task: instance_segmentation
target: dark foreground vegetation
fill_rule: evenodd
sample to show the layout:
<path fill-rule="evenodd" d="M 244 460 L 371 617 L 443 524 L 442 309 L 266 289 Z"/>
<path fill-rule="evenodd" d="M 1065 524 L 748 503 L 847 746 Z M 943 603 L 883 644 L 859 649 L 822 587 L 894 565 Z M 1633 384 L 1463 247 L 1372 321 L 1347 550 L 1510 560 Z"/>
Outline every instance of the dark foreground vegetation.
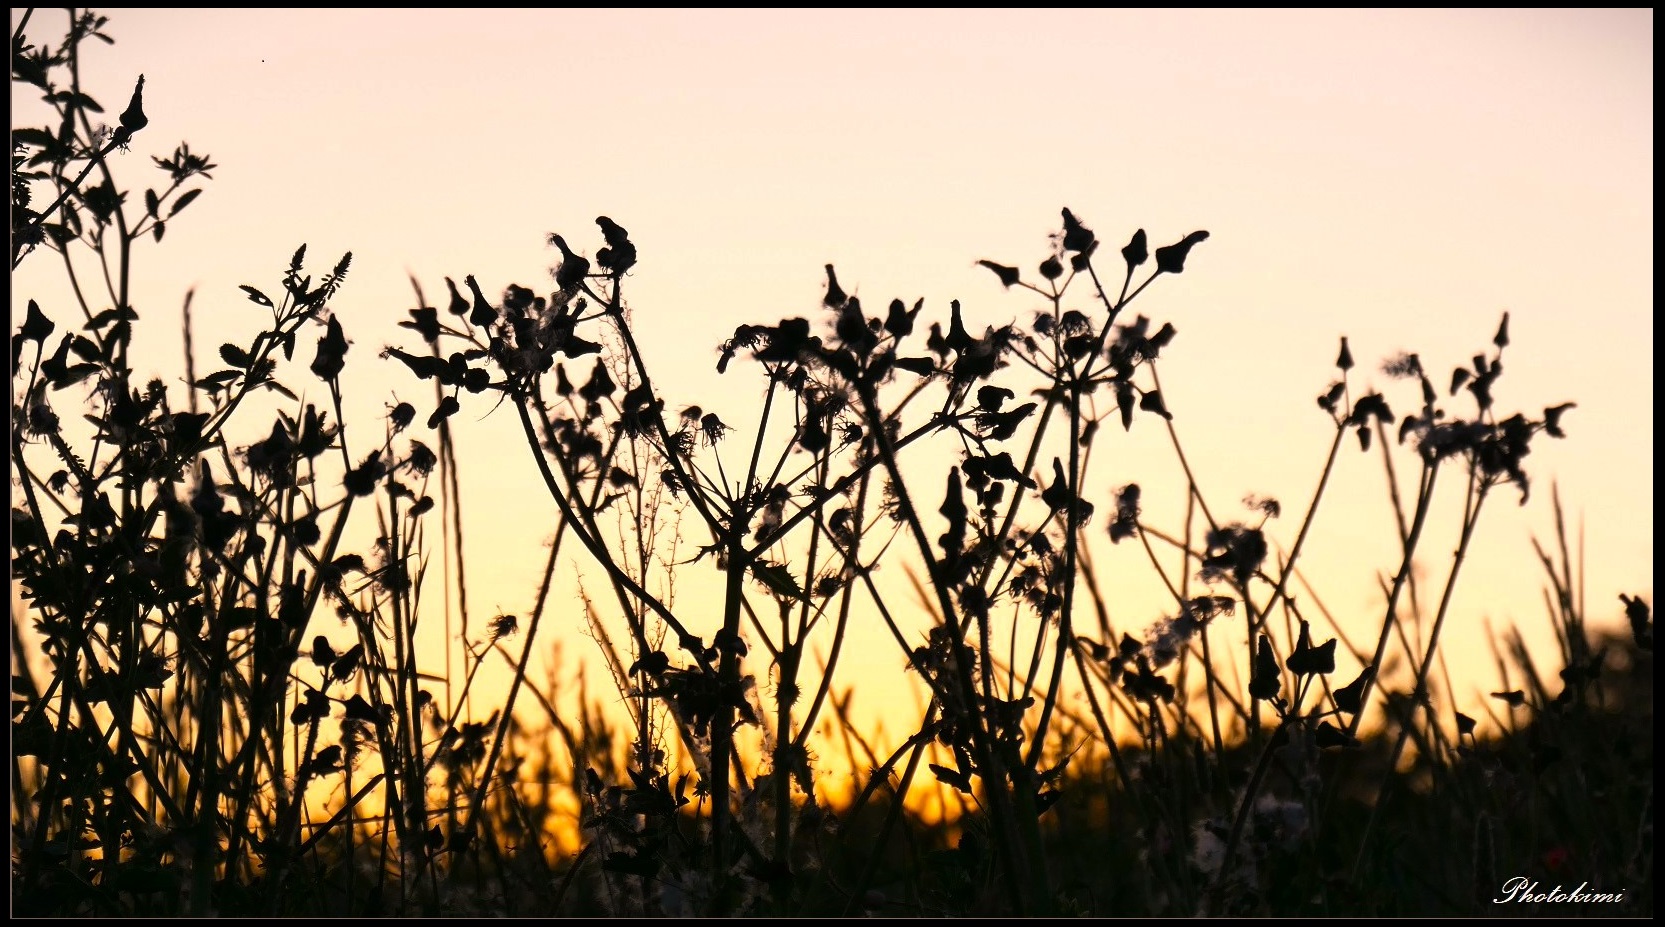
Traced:
<path fill-rule="evenodd" d="M 249 285 L 250 337 L 206 351 L 193 347 L 187 299 L 185 388 L 134 380 L 131 337 L 141 318 L 128 299 L 134 262 L 202 191 L 216 165 L 186 145 L 149 158 L 143 77 L 117 117 L 79 83 L 79 57 L 104 39 L 102 17 L 74 10 L 62 41 L 35 41 L 60 12 L 14 14 L 12 82 L 37 88 L 56 117 L 13 130 L 12 261 L 61 261 L 73 300 L 47 306 L 15 293 L 11 407 L 12 521 L 12 896 L 15 915 L 976 914 L 1652 915 L 1653 661 L 1650 605 L 1638 597 L 1597 604 L 1594 617 L 1627 616 L 1629 636 L 1594 634 L 1561 519 L 1538 564 L 1560 658 L 1541 666 L 1512 631 L 1492 642 L 1499 687 L 1483 717 L 1460 713 L 1437 649 L 1475 526 L 1489 506 L 1528 502 L 1531 445 L 1560 437 L 1569 402 L 1519 414 L 1500 405 L 1507 316 L 1472 362 L 1446 375 L 1405 354 L 1386 362 L 1402 393 L 1361 392 L 1345 339 L 1312 413 L 1332 430 L 1313 493 L 1275 543 L 1276 500 L 1212 506 L 1192 476 L 1157 374 L 1177 330 L 1131 308 L 1149 285 L 1173 286 L 1209 236 L 1198 230 L 1153 248 L 1142 229 L 1114 247 L 1067 209 L 1038 266 L 982 265 L 1040 312 L 995 327 L 1001 312 L 860 301 L 828 266 L 821 311 L 716 333 L 718 368 L 764 397 L 755 422 L 723 422 L 715 408 L 671 401 L 636 345 L 626 293 L 638 255 L 626 229 L 604 216 L 593 233 L 554 234 L 553 290 L 446 276 L 437 306 L 418 293 L 401 331 L 345 333 L 334 312 L 352 256 L 317 266 L 303 245 L 269 284 Z M 556 519 L 547 568 L 530 613 L 485 617 L 469 610 L 456 449 L 469 418 L 491 408 L 517 421 Z M 1386 565 L 1376 633 L 1356 640 L 1299 584 L 1298 563 L 1334 467 L 1379 460 L 1402 555 Z M 851 722 L 843 643 L 856 623 L 882 624 L 928 699 L 914 732 L 889 752 Z M 1134 427 L 1167 433 L 1188 507 L 1180 525 L 1147 524 L 1138 484 L 1088 482 L 1089 462 L 1114 475 L 1117 435 Z M 1136 545 L 1171 593 L 1160 623 L 1117 626 L 1114 585 L 1092 562 L 1109 544 Z M 604 692 L 528 672 L 557 626 L 587 628 L 611 673 Z M 374 362 L 397 374 L 407 395 L 382 421 L 341 422 L 343 370 Z M 718 575 L 721 603 L 681 609 L 664 591 L 667 570 Z M 469 655 L 449 676 L 418 652 L 418 623 L 441 621 Z M 515 671 L 485 717 L 465 712 L 476 673 L 490 661 Z M 1425 525 L 1442 517 L 1463 525 L 1455 551 L 1421 549 Z M 872 570 L 879 559 L 910 564 L 915 594 L 899 597 Z M 564 563 L 582 563 L 584 608 L 553 592 Z M 930 820 L 911 810 L 930 791 L 957 813 Z M 1435 505 L 1435 485 L 1463 486 L 1457 512 Z M 857 770 L 852 795 L 826 788 L 833 769 Z M 348 550 L 357 525 L 375 542 Z"/>

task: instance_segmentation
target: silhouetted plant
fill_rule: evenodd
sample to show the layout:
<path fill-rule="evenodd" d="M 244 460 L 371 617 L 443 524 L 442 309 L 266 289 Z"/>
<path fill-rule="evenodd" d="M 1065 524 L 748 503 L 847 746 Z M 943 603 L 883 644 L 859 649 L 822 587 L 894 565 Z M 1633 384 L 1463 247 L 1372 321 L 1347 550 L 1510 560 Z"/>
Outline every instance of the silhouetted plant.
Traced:
<path fill-rule="evenodd" d="M 1069 753 L 1048 750 L 1070 662 L 1113 763 L 1132 784 L 1142 778 L 1120 755 L 1105 699 L 1135 725 L 1151 756 L 1202 733 L 1184 667 L 1199 649 L 1216 780 L 1230 780 L 1226 736 L 1246 734 L 1262 748 L 1245 791 L 1229 803 L 1218 838 L 1227 857 L 1239 852 L 1273 758 L 1301 743 L 1307 765 L 1323 750 L 1355 748 L 1429 506 L 1434 476 L 1446 461 L 1463 460 L 1470 483 L 1459 567 L 1484 499 L 1502 481 L 1528 489 L 1521 461 L 1539 430 L 1560 437 L 1558 405 L 1538 419 L 1495 417 L 1491 403 L 1508 321 L 1463 382 L 1478 402 L 1473 420 L 1448 418 L 1414 354 L 1394 359 L 1385 370 L 1421 384 L 1422 408 L 1398 427 L 1398 443 L 1412 442 L 1424 467 L 1413 519 L 1401 518 L 1404 553 L 1377 650 L 1327 704 L 1313 697 L 1336 667 L 1337 638 L 1317 644 L 1286 590 L 1344 435 L 1352 431 L 1367 452 L 1374 434 L 1399 421 L 1379 392 L 1350 399 L 1351 350 L 1343 339 L 1336 382 L 1318 399 L 1336 427 L 1321 483 L 1288 556 L 1273 573 L 1263 523 L 1282 512 L 1275 499 L 1248 499 L 1260 523 L 1218 523 L 1189 475 L 1191 499 L 1209 524 L 1195 556 L 1196 579 L 1236 593 L 1191 595 L 1171 584 L 1179 611 L 1143 642 L 1113 633 L 1099 604 L 1100 641 L 1077 630 L 1086 534 L 1096 509 L 1083 490 L 1085 462 L 1107 414 L 1129 429 L 1140 414 L 1162 422 L 1179 445 L 1154 367 L 1177 330 L 1122 312 L 1157 276 L 1180 273 L 1203 231 L 1156 250 L 1156 268 L 1135 279 L 1151 254 L 1141 229 L 1122 250 L 1125 278 L 1112 300 L 1094 268 L 1097 237 L 1070 211 L 1035 284 L 1017 268 L 981 260 L 1005 288 L 1021 287 L 1051 304 L 1027 327 L 991 325 L 975 336 L 956 300 L 945 328 L 899 298 L 872 317 L 827 266 L 826 329 L 803 317 L 740 326 L 718 349 L 719 373 L 748 352 L 765 374 L 764 405 L 737 477 L 718 451 L 734 429 L 698 404 L 671 416 L 633 339 L 623 284 L 638 255 L 623 227 L 605 216 L 596 272 L 564 235 L 549 236 L 562 257 L 548 298 L 511 284 L 495 306 L 471 277 L 472 308 L 451 287 L 460 330 L 438 332 L 470 343 L 444 360 L 387 350 L 418 375 L 450 388 L 435 415 L 459 392 L 500 391 L 515 407 L 561 521 L 610 579 L 634 649 L 618 682 L 635 707 L 637 742 L 627 795 L 675 795 L 676 799 L 638 799 L 635 830 L 600 814 L 627 849 L 608 854 L 603 869 L 669 880 L 703 911 L 739 911 L 765 894 L 776 911 L 800 911 L 827 879 L 794 869 L 795 803 L 818 807 L 807 735 L 833 686 L 840 641 L 862 591 L 933 695 L 898 788 L 905 796 L 925 751 L 942 754 L 927 766 L 939 782 L 973 798 L 980 810 L 960 824 L 987 835 L 1006 911 L 1053 911 L 1056 900 L 1040 818 L 1056 803 Z M 664 498 L 685 501 L 706 531 L 698 556 L 726 575 L 721 626 L 693 626 L 647 590 L 649 560 L 639 546 L 610 547 L 596 516 L 625 498 L 637 533 L 650 536 Z M 909 541 L 936 624 L 926 645 L 911 645 L 872 578 L 863 538 Z M 939 535 L 922 510 L 920 480 L 900 463 L 906 449 L 946 435 L 962 454 L 945 475 Z M 1241 607 L 1249 643 L 1248 692 L 1232 695 L 1222 680 L 1234 660 L 1210 654 L 1206 626 Z M 700 777 L 692 794 L 711 801 L 706 839 L 677 825 L 688 795 L 656 741 L 669 724 Z M 801 722 L 803 642 L 824 614 L 838 615 L 832 651 Z M 1116 491 L 1110 539 L 1145 538 L 1136 484 Z M 1416 698 L 1427 705 L 1426 682 L 1455 569 L 1423 652 L 1411 654 Z M 763 647 L 774 675 L 773 711 L 759 702 L 744 631 Z M 1236 910 L 1244 894 L 1234 868 L 1211 869 L 1209 905 Z M 1018 647 L 1018 620 L 1003 651 L 993 627 L 997 606 L 1034 619 L 1032 645 Z M 754 771 L 734 747 L 737 727 L 757 725 L 770 748 Z M 1191 823 L 1163 818 L 1164 797 L 1139 797 L 1148 828 L 1184 834 Z M 1066 293 L 1077 280 L 1091 288 L 1100 316 L 1065 307 Z M 752 578 L 781 616 L 772 629 L 746 592 Z M 765 818 L 749 798 L 735 805 L 734 786 L 768 787 Z M 852 913 L 875 874 L 870 863 L 843 896 Z M 1179 857 L 1167 863 L 1173 890 L 1197 892 Z M 581 388 L 565 363 L 597 354 Z M 1279 644 L 1267 620 L 1281 611 L 1293 632 Z M 1229 797 L 1215 786 L 1181 802 L 1211 804 Z M 769 442 L 773 421 L 788 407 L 791 424 Z M 1261 701 L 1277 714 L 1276 728 L 1261 729 Z M 1021 465 L 1006 445 L 1024 435 Z M 1050 476 L 1036 469 L 1051 446 Z M 1021 391 L 1042 401 L 1013 404 Z M 923 354 L 909 349 L 926 330 Z"/>
<path fill-rule="evenodd" d="M 167 224 L 200 193 L 213 163 L 182 144 L 169 159 L 152 158 L 169 183 L 145 192 L 140 213 L 119 183 L 117 157 L 146 125 L 142 76 L 114 131 L 93 121 L 102 108 L 77 82 L 83 43 L 103 36 L 104 17 L 72 11 L 70 32 L 57 50 L 29 45 L 20 22 L 14 37 L 13 79 L 37 86 L 58 116 L 58 126 L 14 132 L 13 264 L 44 248 L 59 253 L 84 322 L 49 348 L 59 324 L 33 300 L 15 340 L 11 457 L 24 502 L 13 510 L 13 569 L 49 679 L 39 685 L 35 660 L 15 661 L 14 754 L 33 761 L 14 767 L 14 886 L 28 911 L 97 913 L 170 910 L 178 897 L 181 913 L 294 911 L 285 880 L 334 824 L 304 826 L 309 786 L 346 778 L 367 749 L 379 754 L 387 815 L 408 849 L 427 825 L 412 630 L 415 620 L 408 559 L 418 515 L 433 503 L 418 492 L 433 457 L 418 445 L 395 449 L 396 422 L 371 454 L 354 459 L 341 429 L 339 377 L 350 345 L 329 306 L 348 273 L 350 254 L 319 278 L 305 273 L 305 246 L 295 252 L 273 297 L 249 285 L 243 293 L 271 319 L 249 342 L 220 345 L 222 368 L 198 377 L 187 353 L 188 394 L 182 409 L 161 380 L 134 385 L 129 349 L 138 314 L 128 298 L 135 248 L 145 235 L 160 242 Z M 375 495 L 385 507 L 375 566 L 339 548 L 356 500 Z M 309 324 L 323 328 L 310 369 L 330 393 L 331 409 L 304 402 L 283 381 Z M 236 443 L 231 419 L 261 414 L 247 401 L 260 392 L 291 402 L 251 444 Z M 348 632 L 306 634 L 321 602 L 332 604 Z M 89 415 L 61 416 L 64 398 L 79 392 Z M 46 209 L 29 209 L 38 183 L 56 191 Z M 79 264 L 90 255 L 104 272 L 87 280 Z M 13 647 L 25 646 L 14 615 Z"/>
<path fill-rule="evenodd" d="M 1112 255 L 1070 209 L 1035 269 L 979 259 L 1000 286 L 1042 306 L 1019 323 L 950 301 L 945 318 L 898 297 L 876 312 L 828 264 L 819 312 L 738 326 L 714 351 L 724 376 L 762 375 L 761 408 L 748 428 L 710 404 L 673 403 L 651 377 L 624 293 L 641 255 L 626 228 L 604 215 L 595 237 L 554 234 L 553 291 L 447 277 L 443 311 L 422 296 L 399 324 L 421 342 L 379 352 L 433 388 L 432 400 L 395 403 L 378 429 L 343 428 L 341 373 L 366 360 L 333 311 L 352 255 L 318 275 L 298 248 L 274 287 L 241 290 L 268 318 L 199 377 L 186 305 L 186 398 L 131 379 L 133 246 L 162 235 L 216 165 L 183 145 L 153 162 L 168 182 L 128 202 L 122 153 L 167 109 L 138 80 L 114 128 L 79 84 L 79 54 L 106 20 L 80 11 L 56 50 L 25 41 L 32 10 L 14 28 L 13 81 L 41 91 L 55 124 L 13 130 L 13 263 L 59 253 L 82 323 L 59 336 L 66 308 L 28 301 L 13 341 L 13 574 L 28 611 L 13 615 L 13 890 L 22 914 L 1375 914 L 1482 913 L 1507 874 L 1567 868 L 1629 888 L 1627 913 L 1651 912 L 1651 611 L 1645 597 L 1620 596 L 1631 639 L 1591 640 L 1556 495 L 1556 550 L 1539 549 L 1563 669 L 1546 679 L 1516 632 L 1497 638 L 1498 715 L 1469 717 L 1433 667 L 1453 591 L 1487 498 L 1506 483 L 1528 498 L 1527 456 L 1540 432 L 1560 439 L 1568 402 L 1531 416 L 1496 410 L 1508 324 L 1440 391 L 1414 353 L 1392 358 L 1383 371 L 1417 391 L 1408 401 L 1358 389 L 1345 337 L 1319 404 L 1334 432 L 1313 495 L 1286 550 L 1273 527 L 1285 506 L 1251 496 L 1236 519 L 1209 504 L 1189 465 L 1157 371 L 1179 331 L 1127 309 L 1155 280 L 1195 267 L 1204 230 L 1152 249 L 1142 228 Z M 468 610 L 454 421 L 468 402 L 514 415 L 558 519 L 532 609 L 475 621 Z M 1293 598 L 1301 556 L 1343 446 L 1381 455 L 1401 549 L 1374 647 L 1356 645 L 1313 594 Z M 852 721 L 845 643 L 856 622 L 878 622 L 928 696 L 923 716 L 887 756 Z M 1143 489 L 1114 453 L 1117 427 L 1162 429 L 1173 446 L 1187 514 L 1173 534 L 1146 522 Z M 417 648 L 433 519 L 458 592 L 462 670 L 438 675 Z M 1458 543 L 1430 622 L 1423 623 L 1416 561 L 1440 474 L 1465 481 Z M 1142 633 L 1112 614 L 1103 541 L 1140 547 L 1173 601 Z M 576 624 L 594 640 L 623 716 L 585 682 L 530 674 L 545 617 Z M 721 608 L 678 606 L 664 573 L 713 568 L 721 578 Z M 810 738 L 830 714 L 856 788 L 842 803 L 827 790 L 834 743 Z M 468 709 L 477 674 L 495 658 L 514 675 L 484 718 Z M 578 544 L 583 612 L 555 614 L 551 589 Z M 880 561 L 902 567 L 920 602 L 903 602 L 874 576 Z M 929 792 L 944 818 L 930 823 L 909 807 Z M 553 845 L 564 828 L 582 845 L 562 860 Z M 375 537 L 369 550 L 346 550 L 358 524 Z M 295 376 L 329 396 L 302 399 Z"/>

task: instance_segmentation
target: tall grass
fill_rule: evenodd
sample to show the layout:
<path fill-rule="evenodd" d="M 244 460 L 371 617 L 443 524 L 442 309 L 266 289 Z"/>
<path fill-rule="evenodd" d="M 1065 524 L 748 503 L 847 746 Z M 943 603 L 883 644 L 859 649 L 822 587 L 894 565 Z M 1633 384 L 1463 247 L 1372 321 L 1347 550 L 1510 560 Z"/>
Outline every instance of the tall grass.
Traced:
<path fill-rule="evenodd" d="M 271 321 L 198 375 L 186 298 L 187 396 L 131 380 L 133 246 L 162 236 L 215 166 L 183 144 L 156 164 L 168 182 L 128 198 L 120 157 L 147 124 L 141 77 L 114 131 L 79 82 L 80 54 L 105 21 L 77 11 L 61 45 L 37 48 L 15 29 L 13 79 L 41 90 L 57 124 L 14 130 L 13 260 L 61 260 L 74 304 L 28 308 L 13 341 L 13 574 L 27 608 L 13 611 L 13 886 L 16 912 L 46 914 L 1475 914 L 1491 912 L 1506 878 L 1545 875 L 1624 895 L 1586 913 L 1652 913 L 1651 615 L 1646 601 L 1623 597 L 1631 639 L 1593 637 L 1558 498 L 1554 544 L 1540 552 L 1562 667 L 1542 669 L 1512 630 L 1495 639 L 1500 688 L 1491 718 L 1461 715 L 1438 649 L 1480 516 L 1499 491 L 1527 501 L 1526 456 L 1572 405 L 1506 415 L 1496 405 L 1509 319 L 1470 363 L 1437 382 L 1415 354 L 1386 364 L 1408 396 L 1359 391 L 1345 338 L 1317 403 L 1332 435 L 1287 551 L 1273 557 L 1274 499 L 1249 499 L 1246 517 L 1210 500 L 1195 479 L 1157 371 L 1178 332 L 1131 308 L 1150 285 L 1174 286 L 1209 236 L 1197 230 L 1153 250 L 1142 228 L 1115 250 L 1069 209 L 1034 270 L 981 260 L 1002 285 L 1045 307 L 1020 323 L 982 325 L 971 308 L 862 304 L 829 264 L 819 313 L 739 326 L 716 348 L 717 369 L 762 393 L 755 421 L 724 423 L 708 403 L 672 402 L 637 342 L 627 290 L 639 253 L 623 226 L 603 216 L 594 236 L 554 234 L 553 291 L 445 277 L 445 308 L 428 305 L 419 282 L 404 339 L 381 350 L 417 389 L 380 423 L 342 423 L 342 378 L 351 345 L 335 313 L 352 255 L 317 271 L 298 248 L 272 286 L 242 288 Z M 470 618 L 455 421 L 466 404 L 514 417 L 558 520 L 534 608 L 523 617 Z M 1379 459 L 1399 541 L 1375 638 L 1354 640 L 1303 585 L 1300 561 L 1334 471 L 1351 445 Z M 852 720 L 848 641 L 858 625 L 882 625 L 927 696 L 916 725 L 889 754 Z M 1118 431 L 1165 431 L 1188 502 L 1179 526 L 1147 524 L 1138 485 L 1115 480 Z M 1108 544 L 1137 544 L 1172 599 L 1165 619 L 1138 637 L 1114 621 L 1116 586 L 1094 563 Z M 1460 484 L 1459 537 L 1429 615 L 1416 589 L 1439 484 Z M 582 622 L 609 673 L 604 685 L 535 675 L 554 623 Z M 436 554 L 458 603 L 464 663 L 438 671 L 417 632 L 444 610 L 422 600 Z M 494 660 L 511 669 L 507 690 L 485 718 L 468 712 L 477 673 Z M 720 599 L 687 609 L 667 592 L 678 575 L 715 569 Z M 582 618 L 551 603 L 560 563 L 583 565 Z M 908 565 L 914 596 L 874 575 L 879 562 Z M 829 788 L 839 749 L 856 782 L 848 797 Z M 329 400 L 300 400 L 295 378 L 316 378 Z M 933 823 L 918 816 L 923 795 L 951 813 Z M 261 419 L 243 444 L 231 420 Z M 375 543 L 346 549 L 360 524 Z"/>

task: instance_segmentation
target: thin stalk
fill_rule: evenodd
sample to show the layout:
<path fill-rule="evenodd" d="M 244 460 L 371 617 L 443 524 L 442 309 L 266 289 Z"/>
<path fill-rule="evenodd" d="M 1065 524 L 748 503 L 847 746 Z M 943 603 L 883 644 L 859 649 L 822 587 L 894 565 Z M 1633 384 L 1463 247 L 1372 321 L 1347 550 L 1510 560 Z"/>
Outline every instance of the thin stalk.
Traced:
<path fill-rule="evenodd" d="M 1459 541 L 1423 655 L 1416 676 L 1404 724 L 1400 728 L 1377 790 L 1377 799 L 1373 806 L 1351 870 L 1350 881 L 1356 882 L 1376 822 L 1387 797 L 1386 790 L 1411 732 L 1418 709 L 1425 710 L 1431 724 L 1437 723 L 1426 690 L 1428 672 L 1433 663 L 1436 649 L 1461 568 L 1465 561 L 1489 486 L 1483 479 L 1471 473 L 1474 483 L 1471 487 Z"/>
<path fill-rule="evenodd" d="M 1427 519 L 1439 470 L 1439 460 L 1424 463 L 1423 477 L 1411 526 L 1406 537 L 1402 562 L 1389 593 L 1383 625 L 1370 665 L 1377 668 L 1377 673 L 1367 680 L 1361 691 L 1359 712 L 1355 713 L 1346 730 L 1349 735 L 1356 736 L 1369 705 L 1370 695 L 1379 679 L 1384 655 L 1393 630 L 1397 624 L 1397 605 L 1400 594 L 1411 574 L 1414 553 Z"/>
<path fill-rule="evenodd" d="M 615 564 L 603 546 L 575 523 L 575 515 L 571 503 L 556 483 L 555 478 L 542 454 L 535 452 L 534 457 L 546 487 L 574 534 L 608 575 L 610 580 L 622 586 L 646 605 L 679 635 L 679 641 L 695 639 L 667 607 Z M 524 433 L 532 446 L 538 446 L 536 431 L 524 401 L 517 401 L 516 406 L 519 411 Z M 702 667 L 710 669 L 709 662 L 700 650 L 686 647 Z M 649 650 L 646 639 L 637 641 Z M 639 629 L 633 628 L 634 633 L 640 634 Z"/>
<path fill-rule="evenodd" d="M 480 811 L 484 806 L 486 792 L 506 741 L 515 702 L 524 684 L 533 646 L 545 607 L 550 586 L 550 576 L 568 525 L 564 515 L 558 523 L 549 561 L 550 567 L 546 574 L 527 624 L 522 651 L 518 660 L 514 662 L 514 674 L 499 717 L 497 728 L 492 739 L 492 747 L 483 768 L 483 772 L 470 800 L 470 811 L 463 833 L 471 838 L 474 834 Z"/>
<path fill-rule="evenodd" d="M 1269 615 L 1287 592 L 1287 583 L 1301 552 L 1311 527 L 1315 520 L 1317 510 L 1336 462 L 1346 429 L 1338 425 L 1316 488 L 1286 562 L 1279 574 L 1279 580 L 1272 594 L 1259 610 L 1262 615 Z"/>
<path fill-rule="evenodd" d="M 1225 884 L 1228 876 L 1235 868 L 1233 864 L 1247 821 L 1271 763 L 1276 747 L 1281 746 L 1281 740 L 1294 719 L 1285 719 L 1266 741 L 1234 817 L 1224 851 L 1221 864 L 1215 875 L 1205 902 L 1205 915 L 1218 916 L 1218 910 L 1223 899 Z"/>
<path fill-rule="evenodd" d="M 959 719 L 970 722 L 973 745 L 989 796 L 990 811 L 996 831 L 1003 838 L 996 841 L 997 851 L 1008 877 L 1006 886 L 1015 912 L 1021 914 L 1025 911 L 1024 894 L 1018 876 L 1025 868 L 1014 857 L 1017 848 L 1012 838 L 1008 786 L 1004 764 L 989 743 L 986 718 L 977 710 L 971 663 L 961 636 L 954 606 L 945 583 L 940 578 L 944 574 L 931 550 L 931 545 L 906 488 L 889 434 L 879 411 L 876 393 L 872 384 L 858 383 L 863 413 L 873 434 L 900 508 L 926 566 L 945 626 L 955 630 L 951 644 L 955 662 L 954 683 L 962 704 L 956 714 Z"/>
<path fill-rule="evenodd" d="M 718 673 L 721 699 L 717 715 L 711 722 L 711 778 L 709 789 L 712 799 L 712 818 L 710 875 L 714 899 L 724 894 L 719 888 L 728 882 L 728 844 L 731 753 L 733 745 L 734 707 L 727 694 L 738 689 L 739 659 L 736 647 L 722 648 Z M 723 628 L 725 638 L 732 640 L 738 632 L 745 574 L 748 567 L 744 558 L 743 535 L 745 520 L 737 515 L 727 533 L 727 570 L 725 578 Z"/>

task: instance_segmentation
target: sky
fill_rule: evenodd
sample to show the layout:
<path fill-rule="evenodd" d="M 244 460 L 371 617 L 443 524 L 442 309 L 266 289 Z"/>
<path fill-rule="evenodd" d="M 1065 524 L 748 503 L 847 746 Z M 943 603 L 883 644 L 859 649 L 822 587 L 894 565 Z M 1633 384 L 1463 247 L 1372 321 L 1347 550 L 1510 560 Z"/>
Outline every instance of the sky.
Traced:
<path fill-rule="evenodd" d="M 550 290 L 550 231 L 594 255 L 599 214 L 627 227 L 642 256 L 625 289 L 644 352 L 670 409 L 697 403 L 738 424 L 756 407 L 763 379 L 746 363 L 717 376 L 717 346 L 738 324 L 818 313 L 827 262 L 869 306 L 924 297 L 930 319 L 959 298 L 973 327 L 1030 318 L 1040 300 L 1002 287 L 977 259 L 1035 268 L 1068 206 L 1112 248 L 1143 227 L 1157 246 L 1208 229 L 1182 275 L 1161 279 L 1131 309 L 1179 329 L 1162 363 L 1163 392 L 1204 493 L 1224 513 L 1250 492 L 1285 504 L 1272 536 L 1287 550 L 1323 463 L 1332 425 L 1312 401 L 1330 382 L 1339 337 L 1350 338 L 1356 385 L 1381 387 L 1408 412 L 1415 392 L 1379 373 L 1382 359 L 1415 350 L 1439 382 L 1488 346 L 1504 311 L 1512 320 L 1499 406 L 1529 413 L 1570 400 L 1565 442 L 1539 440 L 1525 463 L 1535 490 L 1526 507 L 1506 488 L 1490 501 L 1453 605 L 1445 646 L 1479 675 L 1461 686 L 1471 698 L 1494 682 L 1486 629 L 1517 624 L 1542 641 L 1544 582 L 1530 540 L 1553 536 L 1552 484 L 1583 547 L 1587 609 L 1596 625 L 1622 625 L 1619 593 L 1653 595 L 1653 15 L 1651 10 L 1285 11 L 843 11 L 131 10 L 109 12 L 114 47 L 90 47 L 82 83 L 115 113 L 142 72 L 149 125 L 117 167 L 134 184 L 157 182 L 148 160 L 184 140 L 219 164 L 206 193 L 137 256 L 138 354 L 173 383 L 180 378 L 178 306 L 193 287 L 199 346 L 250 338 L 261 320 L 237 285 L 273 287 L 300 242 L 319 266 L 350 250 L 354 267 L 334 306 L 348 333 L 348 425 L 405 398 L 432 404 L 430 388 L 376 355 L 384 345 L 419 346 L 397 323 L 414 304 L 411 277 L 439 304 L 447 276 Z M 475 609 L 528 610 L 555 515 L 510 414 L 464 402 L 463 492 Z M 1359 629 L 1380 625 L 1380 577 L 1398 564 L 1379 457 L 1344 453 L 1303 563 L 1330 608 Z M 1092 477 L 1107 508 L 1109 487 L 1139 481 L 1152 523 L 1178 526 L 1183 500 L 1166 434 L 1144 419 L 1100 442 Z M 1148 567 L 1121 548 L 1101 555 L 1134 632 L 1162 616 Z M 37 254 L 13 276 L 13 298 L 68 313 L 57 265 Z M 1446 495 L 1418 567 L 1432 590 L 1448 571 L 1461 499 Z M 901 655 L 876 631 L 854 672 L 900 677 Z M 549 620 L 567 657 L 594 649 L 572 614 Z M 63 12 L 43 9 L 28 26 L 31 41 L 56 38 Z M 13 87 L 14 125 L 35 101 Z"/>

